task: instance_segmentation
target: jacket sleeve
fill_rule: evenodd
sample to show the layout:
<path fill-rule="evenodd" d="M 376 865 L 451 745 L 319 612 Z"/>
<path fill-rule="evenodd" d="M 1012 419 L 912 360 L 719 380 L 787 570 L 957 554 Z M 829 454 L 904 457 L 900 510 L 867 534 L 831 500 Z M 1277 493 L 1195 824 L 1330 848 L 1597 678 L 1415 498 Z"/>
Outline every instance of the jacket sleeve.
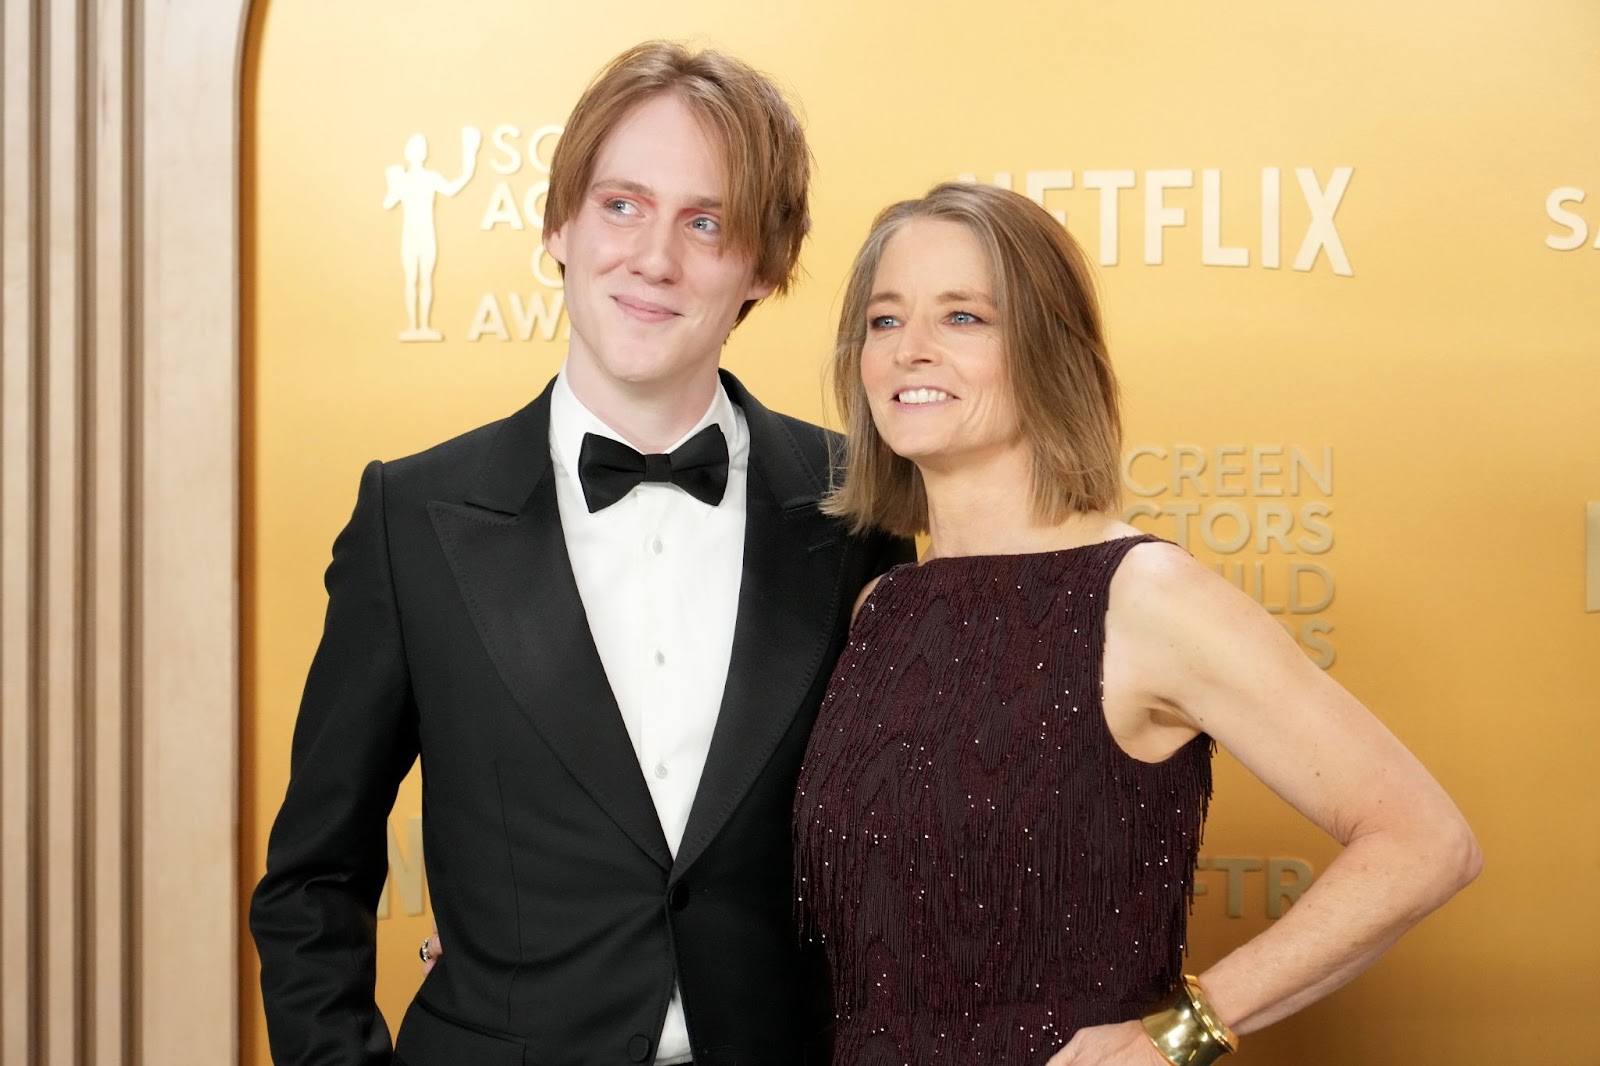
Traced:
<path fill-rule="evenodd" d="M 382 1066 L 391 1060 L 390 1034 L 375 1001 L 375 909 L 387 876 L 387 820 L 399 785 L 418 755 L 417 717 L 405 660 L 389 557 L 382 463 L 374 461 L 364 469 L 353 515 L 335 542 L 325 582 L 329 598 L 322 637 L 309 673 L 294 730 L 289 785 L 269 838 L 265 875 L 251 898 L 250 925 L 261 961 L 261 982 L 273 1060 L 279 1066 Z"/>

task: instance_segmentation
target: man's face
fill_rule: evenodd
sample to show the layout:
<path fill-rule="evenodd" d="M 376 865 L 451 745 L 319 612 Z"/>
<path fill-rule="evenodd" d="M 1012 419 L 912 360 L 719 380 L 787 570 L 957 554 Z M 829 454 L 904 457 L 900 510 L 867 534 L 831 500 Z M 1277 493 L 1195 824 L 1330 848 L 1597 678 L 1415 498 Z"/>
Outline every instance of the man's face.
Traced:
<path fill-rule="evenodd" d="M 601 145 L 582 202 L 561 229 L 547 235 L 547 250 L 565 269 L 566 302 L 572 329 L 567 369 L 574 388 L 642 398 L 694 387 L 716 368 L 723 345 L 745 301 L 765 297 L 773 287 L 756 279 L 750 257 L 726 247 L 722 230 L 726 176 L 720 151 L 685 104 L 670 92 L 639 103 L 618 123 Z"/>

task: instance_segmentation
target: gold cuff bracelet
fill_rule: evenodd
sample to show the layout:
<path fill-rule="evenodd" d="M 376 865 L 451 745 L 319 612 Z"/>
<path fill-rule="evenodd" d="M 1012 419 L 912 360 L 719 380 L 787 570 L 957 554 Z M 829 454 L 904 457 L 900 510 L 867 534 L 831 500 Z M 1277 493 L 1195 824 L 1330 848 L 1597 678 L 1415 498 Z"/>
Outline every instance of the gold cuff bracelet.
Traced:
<path fill-rule="evenodd" d="M 1183 985 L 1168 1006 L 1143 1018 L 1141 1023 L 1159 1051 L 1174 1066 L 1208 1066 L 1222 1056 L 1237 1050 L 1238 1042 L 1232 1031 L 1218 1019 L 1197 979 L 1191 975 L 1184 975 Z"/>

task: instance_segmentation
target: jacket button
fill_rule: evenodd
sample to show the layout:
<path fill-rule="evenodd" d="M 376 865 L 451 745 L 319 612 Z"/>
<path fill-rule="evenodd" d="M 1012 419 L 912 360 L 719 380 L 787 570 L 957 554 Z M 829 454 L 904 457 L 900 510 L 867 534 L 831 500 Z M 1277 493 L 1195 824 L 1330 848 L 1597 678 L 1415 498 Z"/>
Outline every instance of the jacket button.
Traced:
<path fill-rule="evenodd" d="M 688 904 L 690 894 L 687 884 L 680 882 L 673 886 L 670 892 L 668 901 L 671 908 L 676 911 L 682 911 Z"/>
<path fill-rule="evenodd" d="M 628 1052 L 630 1060 L 637 1063 L 645 1062 L 650 1056 L 652 1045 L 650 1038 L 642 1034 L 638 1034 L 632 1037 L 628 1045 Z"/>

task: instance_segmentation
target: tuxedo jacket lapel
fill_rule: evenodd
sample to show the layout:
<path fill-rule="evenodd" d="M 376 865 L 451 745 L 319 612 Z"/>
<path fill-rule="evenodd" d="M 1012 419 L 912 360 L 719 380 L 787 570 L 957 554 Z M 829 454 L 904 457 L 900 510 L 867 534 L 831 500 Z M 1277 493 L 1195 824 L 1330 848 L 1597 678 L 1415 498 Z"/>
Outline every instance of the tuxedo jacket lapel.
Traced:
<path fill-rule="evenodd" d="M 839 605 L 838 553 L 824 550 L 840 539 L 837 525 L 819 513 L 816 505 L 827 485 L 804 460 L 783 421 L 757 402 L 731 374 L 722 372 L 723 385 L 745 415 L 751 438 L 743 567 L 733 645 L 727 681 L 707 759 L 672 873 L 674 879 L 693 863 L 727 821 L 789 729 L 814 680 L 832 638 Z"/>
<path fill-rule="evenodd" d="M 568 556 L 558 508 L 548 442 L 549 388 L 536 400 L 504 423 L 489 457 L 464 505 L 437 500 L 429 504 L 430 516 L 478 633 L 501 677 L 523 714 L 584 790 L 642 850 L 665 869 L 673 864 L 670 852 L 590 631 Z"/>
<path fill-rule="evenodd" d="M 706 849 L 760 774 L 810 691 L 831 640 L 840 605 L 839 575 L 838 526 L 816 509 L 827 483 L 804 459 L 783 421 L 756 401 L 733 376 L 723 373 L 723 384 L 745 415 L 751 438 L 743 567 L 729 672 L 713 739 L 675 863 L 587 624 L 562 532 L 549 451 L 549 390 L 505 422 L 466 502 L 433 501 L 430 517 L 481 641 L 524 716 L 579 783 L 641 850 L 677 877 Z"/>

